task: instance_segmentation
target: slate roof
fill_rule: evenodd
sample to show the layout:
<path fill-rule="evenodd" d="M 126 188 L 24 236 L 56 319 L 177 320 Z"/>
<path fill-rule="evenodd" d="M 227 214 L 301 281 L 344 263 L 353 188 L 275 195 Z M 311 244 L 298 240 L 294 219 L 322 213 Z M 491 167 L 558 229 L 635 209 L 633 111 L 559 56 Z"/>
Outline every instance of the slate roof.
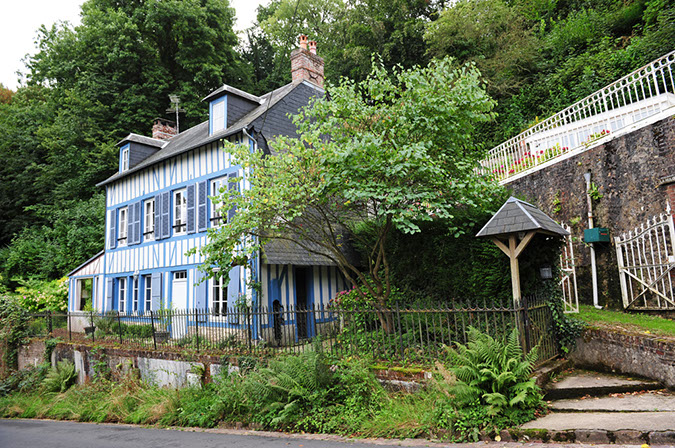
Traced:
<path fill-rule="evenodd" d="M 317 244 L 305 239 L 302 244 L 308 247 L 313 251 L 307 250 L 294 241 L 283 239 L 273 238 L 266 243 L 262 250 L 262 259 L 265 264 L 290 264 L 302 266 L 322 265 L 325 266 L 336 266 L 337 264 L 327 256 L 322 254 L 329 254 L 329 251 Z M 352 265 L 358 266 L 360 264 L 358 256 L 349 242 L 347 233 L 342 234 L 345 241 L 342 247 L 342 253 Z"/>
<path fill-rule="evenodd" d="M 120 179 L 154 164 L 212 142 L 220 140 L 248 128 L 251 124 L 288 95 L 299 86 L 306 85 L 323 92 L 323 90 L 305 81 L 295 81 L 279 88 L 262 96 L 260 105 L 227 128 L 210 136 L 208 135 L 209 127 L 208 121 L 199 124 L 169 139 L 160 150 L 138 164 L 126 171 L 117 173 L 96 186 L 102 186 Z M 144 137 L 150 140 L 156 140 L 150 138 Z"/>
<path fill-rule="evenodd" d="M 230 93 L 241 97 L 253 102 L 260 103 L 262 101 L 261 97 L 256 96 L 242 90 L 224 84 L 223 86 L 215 90 L 205 97 L 202 101 L 208 101 L 224 95 Z"/>
<path fill-rule="evenodd" d="M 511 196 L 499 210 L 478 233 L 476 237 L 489 237 L 528 231 L 535 230 L 545 233 L 562 236 L 569 235 L 561 226 L 536 207 L 528 203 Z"/>
<path fill-rule="evenodd" d="M 119 141 L 116 145 L 119 146 L 126 142 L 134 142 L 154 147 L 160 148 L 169 143 L 165 140 L 157 139 L 132 133 L 131 132 L 128 136 Z"/>

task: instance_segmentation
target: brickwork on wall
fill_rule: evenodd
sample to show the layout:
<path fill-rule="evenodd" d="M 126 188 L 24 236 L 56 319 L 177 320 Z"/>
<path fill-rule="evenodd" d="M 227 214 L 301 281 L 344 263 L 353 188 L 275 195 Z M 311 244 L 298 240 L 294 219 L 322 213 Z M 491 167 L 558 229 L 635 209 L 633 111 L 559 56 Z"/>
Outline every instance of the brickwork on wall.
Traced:
<path fill-rule="evenodd" d="M 301 34 L 300 39 L 300 47 L 291 52 L 291 67 L 292 81 L 306 80 L 315 84 L 322 88 L 324 84 L 324 60 L 316 54 L 316 41 L 309 41 L 309 50 L 308 47 L 307 36 Z"/>
<path fill-rule="evenodd" d="M 577 341 L 577 345 L 570 358 L 575 365 L 586 368 L 603 371 L 613 371 L 621 373 L 637 375 L 659 381 L 668 388 L 675 389 L 675 338 L 663 338 L 651 335 L 633 334 L 625 332 L 591 328 L 586 330 L 581 338 Z"/>
<path fill-rule="evenodd" d="M 579 240 L 575 246 L 579 292 L 582 303 L 592 303 L 589 249 L 580 242 L 583 237 L 583 229 L 587 228 L 587 215 L 586 188 L 583 174 L 589 171 L 603 198 L 593 202 L 595 227 L 608 227 L 612 238 L 641 224 L 648 218 L 666 211 L 667 195 L 663 179 L 675 175 L 675 115 L 615 139 L 505 185 L 517 195 L 527 198 L 557 221 L 572 225 L 573 236 Z M 600 304 L 620 308 L 621 298 L 615 248 L 612 244 L 596 244 L 596 253 L 598 265 Z"/>

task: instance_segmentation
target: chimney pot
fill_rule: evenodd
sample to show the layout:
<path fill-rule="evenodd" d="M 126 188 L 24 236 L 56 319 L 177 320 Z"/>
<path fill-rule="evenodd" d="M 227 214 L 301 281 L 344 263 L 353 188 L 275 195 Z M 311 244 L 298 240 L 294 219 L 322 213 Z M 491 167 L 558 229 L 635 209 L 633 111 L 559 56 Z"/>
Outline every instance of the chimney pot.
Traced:
<path fill-rule="evenodd" d="M 152 138 L 157 139 L 164 140 L 168 140 L 177 135 L 176 125 L 173 121 L 161 118 L 157 118 L 153 121 L 152 134 Z"/>
<path fill-rule="evenodd" d="M 299 38 L 299 44 L 301 49 L 305 50 L 307 49 L 308 37 L 307 35 L 301 34 Z"/>
<path fill-rule="evenodd" d="M 307 36 L 303 34 L 299 39 L 300 47 L 291 52 L 291 65 L 292 81 L 299 81 L 306 80 L 320 87 L 324 86 L 324 59 L 317 55 L 316 48 L 316 41 L 307 42 Z M 309 42 L 309 50 L 306 48 Z"/>

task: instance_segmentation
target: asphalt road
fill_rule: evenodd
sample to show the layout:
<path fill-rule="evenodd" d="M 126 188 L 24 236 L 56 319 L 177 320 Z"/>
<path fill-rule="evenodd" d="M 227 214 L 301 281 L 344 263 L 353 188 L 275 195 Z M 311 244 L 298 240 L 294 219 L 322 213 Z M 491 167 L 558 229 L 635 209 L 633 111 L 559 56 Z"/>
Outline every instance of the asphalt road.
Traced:
<path fill-rule="evenodd" d="M 544 448 L 565 447 L 581 448 L 589 445 L 575 444 L 571 445 L 551 444 L 486 443 L 468 444 L 443 444 L 420 440 L 390 441 L 381 440 L 369 441 L 347 441 L 333 436 L 317 436 L 289 435 L 273 433 L 252 433 L 248 431 L 224 430 L 185 430 L 145 428 L 128 425 L 115 425 L 37 420 L 0 420 L 0 448 L 174 448 L 221 448 L 225 447 L 248 448 L 374 448 L 378 447 L 391 448 L 404 446 L 413 447 L 455 448 L 466 447 L 526 447 L 531 446 Z M 604 445 L 615 448 L 619 445 Z"/>

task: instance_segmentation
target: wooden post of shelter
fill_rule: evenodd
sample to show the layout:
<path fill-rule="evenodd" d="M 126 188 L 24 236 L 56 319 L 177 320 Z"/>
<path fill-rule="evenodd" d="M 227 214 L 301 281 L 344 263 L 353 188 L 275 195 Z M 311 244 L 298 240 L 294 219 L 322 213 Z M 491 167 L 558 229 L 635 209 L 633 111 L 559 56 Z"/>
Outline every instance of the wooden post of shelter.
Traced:
<path fill-rule="evenodd" d="M 570 233 L 536 207 L 524 201 L 511 197 L 506 202 L 479 232 L 476 236 L 491 239 L 510 259 L 511 278 L 514 309 L 520 310 L 522 306 L 522 299 L 518 258 L 534 237 L 538 233 L 556 236 L 566 236 Z M 523 319 L 519 319 L 517 323 L 522 340 L 525 334 L 525 329 L 523 325 Z M 522 343 L 523 348 L 527 347 L 526 343 Z"/>

